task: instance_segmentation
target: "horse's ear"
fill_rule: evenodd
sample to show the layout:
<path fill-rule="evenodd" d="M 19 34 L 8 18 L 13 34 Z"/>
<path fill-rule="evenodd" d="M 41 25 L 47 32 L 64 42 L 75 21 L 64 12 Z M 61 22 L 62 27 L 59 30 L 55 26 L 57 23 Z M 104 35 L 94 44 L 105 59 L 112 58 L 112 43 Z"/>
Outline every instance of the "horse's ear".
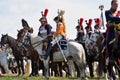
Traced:
<path fill-rule="evenodd" d="M 21 31 L 17 29 L 18 33 L 19 32 Z"/>

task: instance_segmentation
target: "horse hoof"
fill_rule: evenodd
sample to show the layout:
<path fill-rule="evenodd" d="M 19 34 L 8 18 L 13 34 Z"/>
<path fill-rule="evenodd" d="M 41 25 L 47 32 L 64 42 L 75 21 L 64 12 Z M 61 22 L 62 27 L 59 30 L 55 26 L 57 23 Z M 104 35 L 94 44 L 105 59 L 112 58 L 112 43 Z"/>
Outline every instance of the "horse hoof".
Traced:
<path fill-rule="evenodd" d="M 16 75 L 19 76 L 20 76 L 20 74 Z"/>
<path fill-rule="evenodd" d="M 49 77 L 46 77 L 45 80 L 49 80 Z"/>
<path fill-rule="evenodd" d="M 1 75 L 0 73 L 0 77 L 3 77 L 2 73 Z"/>
<path fill-rule="evenodd" d="M 31 77 L 33 75 L 31 74 L 28 76 Z"/>

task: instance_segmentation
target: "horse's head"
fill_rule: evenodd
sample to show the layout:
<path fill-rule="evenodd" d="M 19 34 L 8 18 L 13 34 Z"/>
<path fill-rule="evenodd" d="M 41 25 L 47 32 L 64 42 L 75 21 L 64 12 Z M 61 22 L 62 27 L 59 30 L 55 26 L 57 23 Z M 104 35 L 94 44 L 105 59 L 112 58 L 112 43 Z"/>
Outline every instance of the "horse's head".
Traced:
<path fill-rule="evenodd" d="M 1 45 L 7 44 L 8 42 L 8 35 L 7 34 L 3 35 L 2 33 L 1 41 Z"/>
<path fill-rule="evenodd" d="M 25 30 L 23 29 L 19 30 L 18 29 L 17 40 L 19 42 L 21 42 L 23 39 L 25 35 Z"/>

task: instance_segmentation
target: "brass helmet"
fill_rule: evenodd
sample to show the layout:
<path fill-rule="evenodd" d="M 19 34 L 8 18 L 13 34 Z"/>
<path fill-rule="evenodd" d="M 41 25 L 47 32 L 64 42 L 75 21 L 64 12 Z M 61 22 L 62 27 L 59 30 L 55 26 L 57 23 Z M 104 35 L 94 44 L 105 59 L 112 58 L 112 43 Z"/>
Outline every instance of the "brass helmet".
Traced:
<path fill-rule="evenodd" d="M 45 9 L 44 14 L 42 10 L 41 15 L 43 16 L 38 20 L 40 21 L 47 22 L 47 19 L 46 18 L 48 13 L 48 9 Z"/>

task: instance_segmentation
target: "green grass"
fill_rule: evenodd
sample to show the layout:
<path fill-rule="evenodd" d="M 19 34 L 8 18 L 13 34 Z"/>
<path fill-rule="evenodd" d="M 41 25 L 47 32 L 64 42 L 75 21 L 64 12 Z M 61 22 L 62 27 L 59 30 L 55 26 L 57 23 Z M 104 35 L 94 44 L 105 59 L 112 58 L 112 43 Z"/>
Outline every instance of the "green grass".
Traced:
<path fill-rule="evenodd" d="M 1 78 L 0 76 L 0 80 L 45 80 L 45 79 L 40 73 L 39 77 L 27 77 L 29 76 L 25 74 L 24 76 L 17 76 L 17 74 L 3 74 Z M 63 77 L 50 77 L 50 79 L 48 80 L 79 80 L 79 78 L 65 78 L 65 76 Z M 98 80 L 96 77 L 94 78 L 87 78 L 90 80 Z M 103 77 L 102 79 L 98 79 L 101 80 L 105 80 Z M 119 78 L 119 80 L 120 80 L 120 79 Z"/>
<path fill-rule="evenodd" d="M 15 76 L 2 76 L 4 77 L 0 77 L 0 80 L 45 80 L 45 78 L 43 77 L 32 77 L 20 76 L 21 77 Z M 79 78 L 71 78 L 57 77 L 50 77 L 50 79 L 48 80 L 79 80 Z M 97 80 L 97 78 L 89 78 L 89 80 Z M 106 80 L 104 79 L 99 79 L 102 80 Z"/>

